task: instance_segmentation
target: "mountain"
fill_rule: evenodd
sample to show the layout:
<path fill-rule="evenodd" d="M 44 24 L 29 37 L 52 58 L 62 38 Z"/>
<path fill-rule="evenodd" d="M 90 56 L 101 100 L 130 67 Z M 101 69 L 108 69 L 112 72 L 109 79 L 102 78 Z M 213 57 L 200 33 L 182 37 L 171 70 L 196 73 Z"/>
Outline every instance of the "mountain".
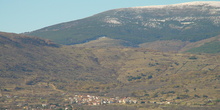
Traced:
<path fill-rule="evenodd" d="M 74 21 L 59 24 L 47 27 L 28 33 L 30 35 L 44 38 L 49 39 L 57 43 L 62 44 L 68 45 L 77 44 L 88 42 L 99 38 L 104 36 L 112 39 L 121 40 L 125 41 L 135 47 L 140 45 L 146 43 L 154 42 L 159 40 L 161 41 L 168 40 L 174 41 L 183 42 L 184 45 L 187 42 L 195 42 L 216 36 L 220 34 L 220 1 L 208 1 L 206 2 L 192 2 L 179 4 L 158 6 L 148 6 L 138 7 L 124 8 L 111 10 L 94 15 L 90 17 Z"/>
<path fill-rule="evenodd" d="M 215 106 L 219 105 L 219 96 L 220 86 L 219 82 L 220 78 L 219 74 L 220 68 L 219 62 L 220 58 L 219 54 L 202 54 L 174 53 L 160 52 L 142 48 L 116 47 L 94 48 L 71 46 L 65 46 L 56 44 L 48 40 L 29 36 L 10 33 L 6 33 L 0 32 L 0 101 L 0 108 L 6 106 L 12 107 L 17 107 L 17 103 L 28 103 L 29 106 L 41 105 L 43 103 L 49 103 L 53 104 L 62 103 L 66 104 L 70 97 L 79 94 L 88 94 L 106 97 L 132 97 L 137 99 L 140 101 L 155 101 L 160 102 L 171 101 L 179 106 L 198 106 Z M 113 39 L 106 38 L 102 38 L 98 40 L 111 41 Z M 172 105 L 167 107 L 172 107 Z"/>

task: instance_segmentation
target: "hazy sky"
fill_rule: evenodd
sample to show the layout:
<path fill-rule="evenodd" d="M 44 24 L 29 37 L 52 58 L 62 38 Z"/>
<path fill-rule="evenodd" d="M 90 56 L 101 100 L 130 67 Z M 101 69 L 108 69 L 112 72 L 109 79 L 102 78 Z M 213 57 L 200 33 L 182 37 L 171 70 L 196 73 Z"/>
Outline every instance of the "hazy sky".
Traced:
<path fill-rule="evenodd" d="M 5 32 L 11 32 L 18 33 L 31 31 L 42 28 L 48 26 L 60 23 L 79 19 L 91 16 L 98 13 L 112 9 L 130 7 L 140 6 L 161 5 L 174 4 L 195 1 L 193 0 L 0 0 L 0 31 Z M 208 1 L 206 0 L 195 0 L 198 1 Z M 220 1 L 220 0 L 211 0 L 214 1 Z"/>

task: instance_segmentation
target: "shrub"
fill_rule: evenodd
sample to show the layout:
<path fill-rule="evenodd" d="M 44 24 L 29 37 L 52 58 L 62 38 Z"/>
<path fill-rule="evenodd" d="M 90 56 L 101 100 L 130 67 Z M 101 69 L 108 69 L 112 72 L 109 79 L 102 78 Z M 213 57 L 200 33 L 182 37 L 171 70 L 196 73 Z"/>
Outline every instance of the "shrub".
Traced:
<path fill-rule="evenodd" d="M 19 87 L 15 87 L 14 90 L 23 90 L 25 88 Z"/>
<path fill-rule="evenodd" d="M 148 78 L 149 79 L 153 78 L 153 76 L 151 75 L 149 75 Z"/>
<path fill-rule="evenodd" d="M 175 94 L 175 91 L 170 91 L 167 93 L 171 93 Z"/>
<path fill-rule="evenodd" d="M 199 98 L 200 98 L 200 96 L 195 94 L 194 97 Z"/>
<path fill-rule="evenodd" d="M 189 58 L 189 59 L 194 60 L 198 59 L 197 58 L 196 56 L 192 56 L 190 57 Z"/>
<path fill-rule="evenodd" d="M 176 98 L 177 99 L 184 99 L 189 98 L 189 95 L 181 95 Z"/>
<path fill-rule="evenodd" d="M 143 78 L 140 76 L 135 77 L 131 76 L 128 76 L 128 81 L 130 81 L 139 79 Z"/>
<path fill-rule="evenodd" d="M 208 98 L 208 96 L 207 95 L 203 95 L 204 98 Z"/>
<path fill-rule="evenodd" d="M 144 96 L 151 96 L 149 94 L 145 94 Z"/>
<path fill-rule="evenodd" d="M 179 88 L 181 86 L 178 85 L 176 86 L 173 87 L 175 88 Z"/>

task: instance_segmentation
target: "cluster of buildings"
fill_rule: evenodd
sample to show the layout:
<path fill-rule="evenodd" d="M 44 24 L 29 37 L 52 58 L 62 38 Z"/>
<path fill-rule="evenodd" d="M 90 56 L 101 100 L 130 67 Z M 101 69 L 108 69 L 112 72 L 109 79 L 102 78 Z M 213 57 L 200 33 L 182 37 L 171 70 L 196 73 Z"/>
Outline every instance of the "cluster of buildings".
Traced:
<path fill-rule="evenodd" d="M 116 97 L 112 98 L 108 97 L 104 97 L 89 95 L 72 95 L 74 96 L 69 95 L 62 98 L 63 100 L 60 102 L 47 103 L 39 104 L 41 103 L 35 104 L 34 104 L 24 97 L 18 96 L 5 95 L 3 98 L 5 98 L 9 100 L 5 100 L 4 104 L 1 105 L 1 102 L 0 105 L 0 109 L 6 109 L 10 108 L 17 109 L 23 109 L 27 110 L 30 109 L 34 110 L 43 109 L 47 110 L 46 109 L 50 110 L 55 109 L 62 109 L 66 110 L 73 109 L 77 109 L 77 107 L 81 107 L 81 105 L 96 106 L 100 105 L 115 104 L 143 104 L 147 103 L 158 104 L 171 104 L 174 102 L 168 101 L 162 101 L 164 102 L 158 101 L 140 100 L 135 99 L 130 97 L 122 97 L 124 98 Z M 26 100 L 25 102 L 21 101 L 20 100 L 20 99 L 24 99 Z M 11 99 L 14 99 L 14 102 L 9 102 L 13 100 Z M 33 99 L 32 101 L 34 101 Z M 36 99 L 35 101 L 37 101 Z"/>
<path fill-rule="evenodd" d="M 88 105 L 102 105 L 115 103 L 130 104 L 136 104 L 139 102 L 135 99 L 133 99 L 129 97 L 119 98 L 120 97 L 110 98 L 102 98 L 98 96 L 86 95 L 76 95 L 73 97 L 69 97 L 70 104 Z"/>

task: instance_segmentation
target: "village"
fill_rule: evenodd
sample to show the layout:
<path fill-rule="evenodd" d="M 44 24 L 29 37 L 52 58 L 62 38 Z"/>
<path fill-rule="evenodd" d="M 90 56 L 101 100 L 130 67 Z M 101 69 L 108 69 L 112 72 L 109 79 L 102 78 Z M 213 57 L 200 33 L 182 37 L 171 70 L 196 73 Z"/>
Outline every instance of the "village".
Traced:
<path fill-rule="evenodd" d="M 119 97 L 112 98 L 104 97 L 89 95 L 74 95 L 76 96 L 69 97 L 66 99 L 65 100 L 66 103 L 64 104 L 58 105 L 60 104 L 49 104 L 45 103 L 38 107 L 36 108 L 40 108 L 55 109 L 64 108 L 64 110 L 74 109 L 73 110 L 77 109 L 77 107 L 82 106 L 99 106 L 113 104 L 137 104 L 138 102 L 139 101 L 130 97 L 119 98 Z M 28 107 L 24 107 L 24 109 L 28 109 Z"/>
<path fill-rule="evenodd" d="M 198 102 L 191 102 L 186 100 L 185 98 L 184 102 L 181 98 L 182 97 L 166 98 L 167 99 L 159 98 L 151 98 L 145 99 L 138 97 L 131 97 L 127 96 L 125 97 L 113 96 L 109 96 L 105 94 L 99 95 L 91 94 L 87 93 L 71 92 L 73 93 L 66 92 L 62 92 L 60 93 L 47 95 L 35 94 L 30 94 L 14 95 L 5 93 L 0 96 L 0 110 L 85 110 L 81 108 L 83 108 L 98 107 L 96 108 L 103 107 L 135 107 L 140 106 L 165 106 L 163 105 L 169 106 L 182 105 L 184 104 L 201 106 L 218 105 L 220 101 L 209 98 L 207 96 L 203 96 L 203 98 L 199 98 L 198 96 L 192 98 L 196 98 Z"/>
<path fill-rule="evenodd" d="M 120 97 L 110 98 L 102 98 L 98 96 L 84 95 L 76 95 L 73 97 L 69 97 L 70 103 L 71 104 L 76 104 L 91 105 L 102 105 L 115 103 L 130 104 L 136 104 L 139 102 L 135 99 L 133 99 L 129 97 L 119 98 Z"/>
<path fill-rule="evenodd" d="M 49 110 L 53 109 L 72 110 L 78 110 L 77 107 L 86 106 L 97 106 L 116 105 L 122 105 L 143 104 L 147 103 L 158 104 L 172 104 L 169 102 L 163 102 L 147 101 L 146 100 L 142 101 L 131 97 L 121 97 L 123 98 L 117 97 L 113 97 L 111 98 L 109 97 L 89 95 L 72 95 L 62 94 L 61 96 L 56 98 L 54 101 L 54 102 L 45 101 L 41 103 L 37 103 L 33 104 L 33 99 L 25 99 L 24 97 L 20 96 L 5 95 L 4 97 L 1 97 L 0 98 L 4 99 L 4 104 L 0 104 L 0 106 L 1 106 L 0 109 L 7 109 L 11 110 L 11 109 L 34 110 L 42 109 L 45 110 L 49 109 Z M 36 96 L 34 99 L 37 99 L 43 100 L 43 97 Z M 24 99 L 26 100 L 22 102 L 17 100 L 20 98 L 20 99 Z M 5 107 L 3 108 L 1 108 L 1 107 Z"/>
<path fill-rule="evenodd" d="M 172 106 L 173 105 L 178 105 L 181 103 L 176 100 L 172 99 L 173 100 L 158 100 L 154 99 L 148 100 L 143 100 L 133 97 L 108 97 L 104 95 L 105 96 L 98 96 L 86 94 L 80 95 L 82 94 L 74 94 L 62 93 L 51 97 L 39 95 L 32 96 L 26 95 L 18 95 L 20 96 L 13 95 L 9 95 L 5 94 L 5 95 L 0 97 L 0 110 L 85 110 L 82 108 L 87 107 L 107 107 L 105 106 L 112 107 L 119 107 L 117 106 L 125 107 L 129 106 L 130 107 L 141 106 L 145 106 L 149 105 L 151 106 L 168 105 Z M 207 101 L 203 104 L 199 106 L 205 106 L 216 103 L 217 105 L 217 100 L 215 103 L 215 101 L 211 99 L 207 99 Z M 219 99 L 218 102 L 220 102 Z"/>

